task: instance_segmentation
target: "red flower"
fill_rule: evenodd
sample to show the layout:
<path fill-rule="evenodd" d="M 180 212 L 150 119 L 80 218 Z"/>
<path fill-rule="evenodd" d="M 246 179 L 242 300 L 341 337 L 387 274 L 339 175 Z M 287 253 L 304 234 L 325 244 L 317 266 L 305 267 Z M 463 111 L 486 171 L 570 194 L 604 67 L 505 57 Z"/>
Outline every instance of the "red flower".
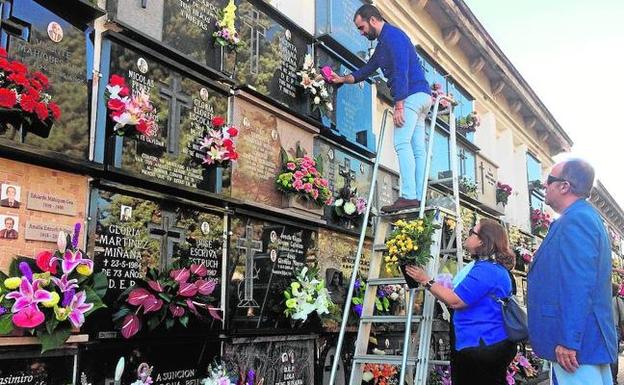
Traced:
<path fill-rule="evenodd" d="M 124 97 L 128 96 L 129 94 L 129 88 L 127 86 L 123 86 L 125 87 L 122 87 L 118 94 L 119 96 Z"/>
<path fill-rule="evenodd" d="M 49 272 L 52 274 L 57 274 L 57 266 L 58 262 L 56 260 L 51 266 L 50 261 L 53 256 L 53 252 L 47 251 L 42 251 L 36 255 L 36 265 L 44 272 Z"/>
<path fill-rule="evenodd" d="M 230 137 L 236 137 L 238 134 L 238 130 L 233 126 L 232 126 L 227 129 L 227 133 L 228 133 Z"/>
<path fill-rule="evenodd" d="M 211 122 L 214 127 L 220 127 L 224 125 L 225 124 L 225 120 L 223 117 L 219 116 L 214 116 L 216 117 L 213 117 Z"/>
<path fill-rule="evenodd" d="M 43 73 L 39 72 L 36 72 L 32 75 L 35 80 L 40 83 L 43 88 L 48 88 L 49 84 L 49 80 L 48 79 Z"/>
<path fill-rule="evenodd" d="M 21 108 L 26 112 L 33 112 L 37 103 L 29 94 L 22 94 L 21 98 L 20 103 Z"/>
<path fill-rule="evenodd" d="M 138 124 L 136 126 L 137 131 L 144 135 L 148 135 L 148 133 L 150 129 L 150 124 L 144 119 L 140 119 L 138 122 Z"/>
<path fill-rule="evenodd" d="M 37 103 L 35 107 L 35 112 L 40 120 L 43 121 L 48 118 L 49 112 L 46 104 L 44 103 Z"/>
<path fill-rule="evenodd" d="M 239 158 L 239 154 L 235 151 L 230 151 L 228 154 L 229 159 L 232 160 L 237 160 Z"/>
<path fill-rule="evenodd" d="M 111 111 L 121 111 L 125 110 L 126 106 L 125 103 L 118 99 L 109 99 L 107 106 Z"/>
<path fill-rule="evenodd" d="M 223 146 L 230 150 L 232 149 L 234 143 L 233 142 L 231 139 L 224 139 L 223 142 Z"/>
<path fill-rule="evenodd" d="M 8 108 L 12 108 L 15 104 L 17 100 L 16 95 L 13 91 L 5 88 L 0 88 L 0 107 Z"/>
<path fill-rule="evenodd" d="M 6 58 L 7 56 L 7 51 L 3 48 L 0 47 L 0 58 Z"/>
<path fill-rule="evenodd" d="M 22 74 L 26 74 L 27 70 L 27 67 L 22 63 L 18 61 L 14 61 L 9 64 L 9 71 L 15 73 Z"/>
<path fill-rule="evenodd" d="M 4 58 L 0 56 L 0 70 L 8 71 L 9 69 L 9 62 Z"/>
<path fill-rule="evenodd" d="M 56 103 L 52 102 L 51 101 L 48 105 L 49 108 L 52 114 L 54 120 L 58 120 L 59 119 L 61 115 L 61 111 L 59 107 Z"/>
<path fill-rule="evenodd" d="M 110 85 L 113 86 L 127 87 L 125 81 L 125 79 L 121 76 L 115 74 L 110 77 L 109 82 Z"/>
<path fill-rule="evenodd" d="M 17 85 L 19 85 L 25 87 L 27 87 L 31 85 L 29 80 L 26 78 L 24 74 L 18 73 L 13 73 L 6 78 Z"/>
<path fill-rule="evenodd" d="M 40 97 L 39 91 L 32 87 L 27 87 L 24 89 L 24 93 L 29 95 L 33 100 L 37 101 L 41 98 Z"/>

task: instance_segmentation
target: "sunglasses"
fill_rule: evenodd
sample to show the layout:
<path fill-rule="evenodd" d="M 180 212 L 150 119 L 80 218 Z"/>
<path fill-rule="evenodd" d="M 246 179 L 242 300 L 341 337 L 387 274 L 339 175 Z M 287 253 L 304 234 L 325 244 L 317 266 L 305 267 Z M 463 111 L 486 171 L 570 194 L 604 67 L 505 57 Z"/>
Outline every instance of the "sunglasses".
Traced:
<path fill-rule="evenodd" d="M 572 185 L 572 183 L 567 180 L 563 178 L 557 177 L 549 174 L 547 178 L 546 184 L 549 185 L 555 182 L 566 182 Z"/>
<path fill-rule="evenodd" d="M 479 233 L 472 228 L 471 228 L 468 233 L 470 235 L 468 236 L 476 235 L 478 237 L 480 236 Z"/>

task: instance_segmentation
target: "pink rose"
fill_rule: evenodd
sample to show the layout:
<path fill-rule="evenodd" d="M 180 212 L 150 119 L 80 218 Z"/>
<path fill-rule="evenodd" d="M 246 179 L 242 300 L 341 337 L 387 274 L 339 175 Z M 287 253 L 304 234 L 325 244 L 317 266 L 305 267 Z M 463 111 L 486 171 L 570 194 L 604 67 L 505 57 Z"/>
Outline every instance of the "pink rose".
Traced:
<path fill-rule="evenodd" d="M 292 162 L 288 162 L 286 166 L 287 169 L 293 171 L 296 169 L 296 164 Z"/>

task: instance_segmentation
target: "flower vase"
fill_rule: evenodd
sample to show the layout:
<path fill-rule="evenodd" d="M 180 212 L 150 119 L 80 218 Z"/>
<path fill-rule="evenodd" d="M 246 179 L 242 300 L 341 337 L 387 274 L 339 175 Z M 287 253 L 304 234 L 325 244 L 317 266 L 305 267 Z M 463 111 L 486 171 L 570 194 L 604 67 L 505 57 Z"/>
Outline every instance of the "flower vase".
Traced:
<path fill-rule="evenodd" d="M 298 212 L 304 215 L 309 216 L 320 217 L 323 213 L 323 208 L 318 205 L 314 201 L 308 200 L 296 194 L 283 194 L 282 197 L 282 208 L 290 209 L 290 210 Z"/>
<path fill-rule="evenodd" d="M 409 265 L 400 264 L 400 269 L 404 277 L 409 288 L 412 289 L 418 288 L 420 284 L 408 275 L 406 271 L 406 267 Z"/>
<path fill-rule="evenodd" d="M 39 136 L 43 138 L 48 138 L 50 133 L 53 123 L 49 118 L 42 122 L 33 115 L 29 114 L 31 117 L 31 123 L 29 123 L 29 119 L 26 118 L 26 113 L 20 109 L 12 108 L 0 108 L 0 134 L 7 130 L 7 125 L 12 126 L 16 131 L 21 129 Z"/>
<path fill-rule="evenodd" d="M 221 192 L 222 188 L 222 183 L 225 166 L 213 164 L 213 165 L 207 167 L 203 167 L 202 175 L 203 179 L 199 187 L 208 191 L 217 193 Z"/>
<path fill-rule="evenodd" d="M 222 72 L 228 76 L 233 79 L 235 75 L 236 71 L 237 61 L 237 51 L 228 47 L 220 46 L 221 60 L 220 64 L 220 68 L 221 72 Z"/>

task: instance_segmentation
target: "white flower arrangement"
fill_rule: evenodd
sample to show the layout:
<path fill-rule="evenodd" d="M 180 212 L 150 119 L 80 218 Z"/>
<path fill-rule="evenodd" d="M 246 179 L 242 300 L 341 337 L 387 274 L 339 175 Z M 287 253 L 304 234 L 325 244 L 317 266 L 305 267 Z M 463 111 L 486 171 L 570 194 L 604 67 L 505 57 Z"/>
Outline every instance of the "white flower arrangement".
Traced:
<path fill-rule="evenodd" d="M 201 385 L 236 385 L 238 382 L 238 376 L 233 372 L 228 370 L 224 363 L 214 363 L 216 364 L 211 364 L 208 370 L 208 377 L 201 380 Z"/>
<path fill-rule="evenodd" d="M 300 84 L 303 88 L 310 96 L 312 100 L 312 106 L 313 110 L 319 110 L 323 115 L 328 111 L 333 111 L 333 105 L 330 93 L 327 88 L 326 83 L 322 75 L 315 66 L 311 55 L 306 54 L 304 61 L 303 68 L 296 73 L 300 78 Z"/>
<path fill-rule="evenodd" d="M 296 275 L 296 280 L 292 282 L 288 289 L 284 291 L 284 296 L 286 300 L 286 305 L 285 314 L 295 320 L 307 321 L 308 316 L 315 311 L 319 316 L 323 314 L 329 314 L 331 309 L 334 305 L 331 300 L 329 292 L 325 286 L 324 280 L 318 280 L 318 269 L 305 267 Z"/>

